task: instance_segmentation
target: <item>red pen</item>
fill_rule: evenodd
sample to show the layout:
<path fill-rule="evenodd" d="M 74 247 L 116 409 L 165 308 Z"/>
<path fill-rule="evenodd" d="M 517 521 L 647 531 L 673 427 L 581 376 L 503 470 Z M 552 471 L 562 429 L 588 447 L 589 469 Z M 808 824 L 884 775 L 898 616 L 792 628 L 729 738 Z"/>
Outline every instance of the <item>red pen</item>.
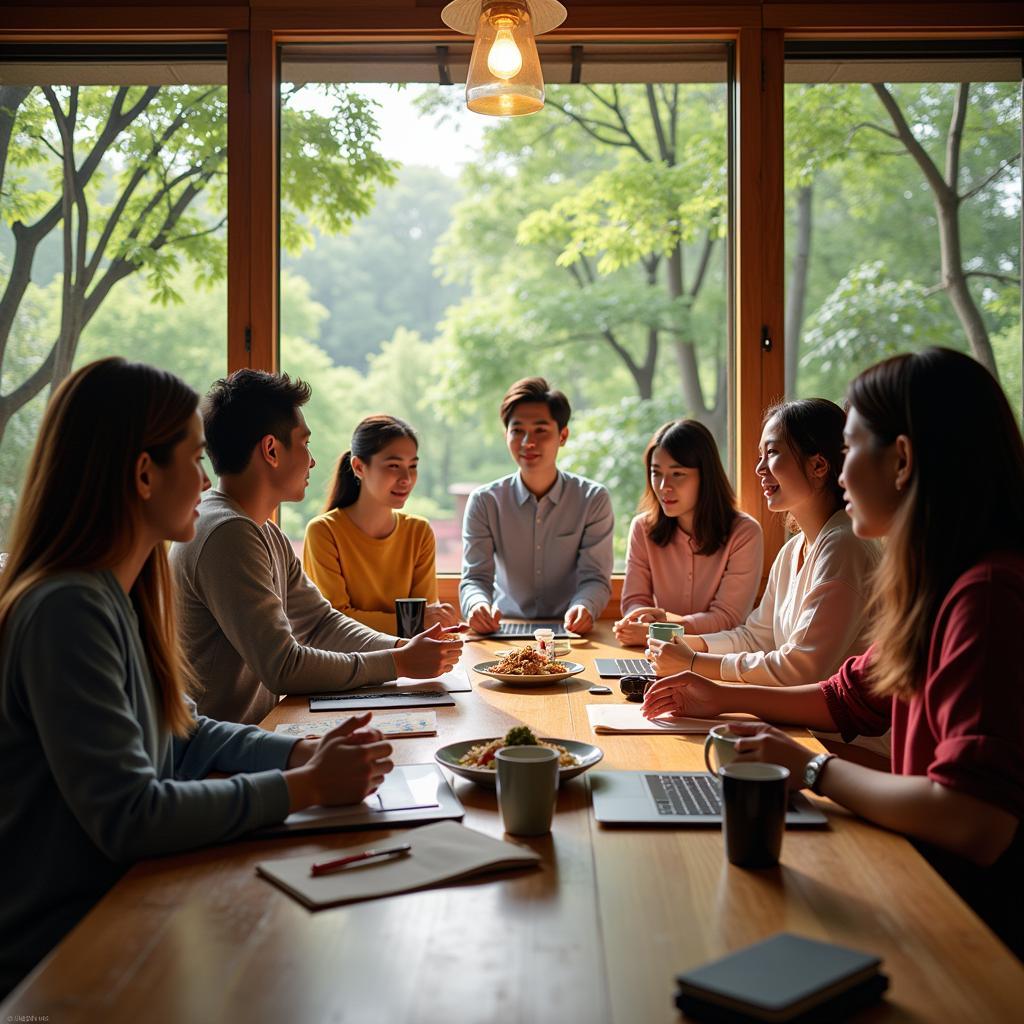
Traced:
<path fill-rule="evenodd" d="M 312 877 L 331 873 L 352 864 L 372 858 L 405 854 L 411 851 L 411 844 L 406 843 L 392 847 L 372 849 L 326 862 L 313 864 L 310 873 Z"/>

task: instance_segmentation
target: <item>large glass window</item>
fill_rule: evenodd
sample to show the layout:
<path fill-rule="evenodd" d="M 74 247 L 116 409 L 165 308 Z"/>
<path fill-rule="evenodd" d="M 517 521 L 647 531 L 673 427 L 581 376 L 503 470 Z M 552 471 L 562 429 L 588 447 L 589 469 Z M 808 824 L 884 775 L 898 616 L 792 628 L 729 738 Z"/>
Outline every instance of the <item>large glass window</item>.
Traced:
<path fill-rule="evenodd" d="M 116 354 L 158 365 L 179 374 L 201 393 L 226 370 L 226 76 L 222 46 L 203 46 L 176 50 L 114 47 L 66 54 L 49 46 L 5 51 L 0 57 L 0 545 L 5 540 L 45 404 L 54 387 L 74 368 L 99 357 Z"/>
<path fill-rule="evenodd" d="M 786 393 L 840 399 L 850 378 L 870 364 L 895 353 L 941 344 L 968 352 L 995 372 L 1019 415 L 1021 411 L 1021 62 L 989 49 L 969 55 L 950 43 L 940 52 L 907 53 L 906 45 L 805 43 L 787 48 L 786 123 L 787 226 Z"/>
<path fill-rule="evenodd" d="M 615 503 L 617 562 L 623 564 L 628 527 L 644 484 L 642 451 L 657 426 L 673 417 L 694 416 L 715 431 L 726 462 L 730 420 L 728 252 L 728 64 L 725 46 L 542 46 L 548 100 L 542 112 L 523 118 L 487 118 L 465 110 L 463 85 L 469 48 L 359 49 L 290 46 L 282 54 L 281 368 L 309 379 L 315 390 L 308 412 L 317 464 L 306 503 L 282 509 L 284 527 L 298 545 L 307 521 L 322 508 L 330 476 L 360 417 L 384 411 L 406 418 L 420 433 L 421 474 L 407 510 L 429 516 L 437 536 L 439 571 L 459 571 L 461 511 L 471 488 L 513 471 L 497 410 L 503 392 L 521 376 L 543 375 L 570 396 L 574 411 L 561 466 L 607 484 Z"/>

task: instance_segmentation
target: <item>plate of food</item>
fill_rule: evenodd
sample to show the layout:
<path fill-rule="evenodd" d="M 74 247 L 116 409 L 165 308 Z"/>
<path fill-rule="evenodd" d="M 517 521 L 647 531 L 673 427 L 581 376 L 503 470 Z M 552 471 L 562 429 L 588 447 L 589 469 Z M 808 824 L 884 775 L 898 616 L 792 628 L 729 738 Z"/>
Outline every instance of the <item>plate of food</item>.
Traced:
<path fill-rule="evenodd" d="M 506 652 L 500 659 L 481 662 L 473 666 L 474 671 L 500 681 L 517 685 L 532 686 L 545 686 L 565 679 L 584 671 L 584 666 L 573 661 L 550 659 L 530 646 Z"/>
<path fill-rule="evenodd" d="M 602 760 L 604 754 L 599 747 L 571 740 L 537 737 L 528 726 L 516 726 L 509 730 L 504 737 L 462 741 L 440 748 L 435 754 L 436 762 L 453 773 L 488 788 L 495 788 L 497 780 L 495 755 L 502 747 L 520 745 L 539 745 L 553 748 L 560 753 L 559 783 L 581 774 Z"/>

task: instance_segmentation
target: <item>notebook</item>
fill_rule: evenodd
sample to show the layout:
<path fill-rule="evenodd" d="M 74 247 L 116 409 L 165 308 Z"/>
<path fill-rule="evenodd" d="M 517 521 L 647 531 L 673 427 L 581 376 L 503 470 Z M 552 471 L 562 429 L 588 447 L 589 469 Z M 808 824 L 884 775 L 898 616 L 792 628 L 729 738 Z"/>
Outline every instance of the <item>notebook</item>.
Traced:
<path fill-rule="evenodd" d="M 368 727 L 379 730 L 387 739 L 404 738 L 433 735 L 437 734 L 436 714 L 430 710 L 422 712 L 405 712 L 374 714 Z M 275 727 L 275 733 L 297 738 L 319 739 L 336 726 L 348 720 L 348 716 L 281 724 Z"/>
<path fill-rule="evenodd" d="M 369 685 L 355 690 L 332 694 L 321 694 L 309 697 L 309 708 L 311 712 L 359 712 L 374 709 L 393 709 L 427 707 L 454 707 L 456 702 L 448 694 L 458 692 L 471 692 L 472 688 L 467 671 L 458 665 L 452 671 L 434 679 L 423 680 L 401 677 L 393 681 Z"/>
<path fill-rule="evenodd" d="M 677 1007 L 697 1019 L 728 1022 L 750 1021 L 809 1024 L 813 1021 L 833 1022 L 877 1000 L 888 986 L 888 979 L 879 972 L 880 958 L 853 949 L 786 933 L 782 933 L 678 976 Z"/>
<path fill-rule="evenodd" d="M 342 851 L 329 851 L 258 863 L 256 871 L 311 909 L 316 909 L 422 889 L 495 871 L 536 866 L 540 861 L 540 855 L 528 848 L 492 838 L 453 822 L 440 822 L 412 830 L 401 837 L 413 847 L 408 855 L 361 863 L 330 874 L 312 877 L 310 871 L 312 864 L 336 857 L 379 847 L 381 842 L 377 840 Z"/>
<path fill-rule="evenodd" d="M 589 777 L 594 815 L 597 821 L 607 825 L 718 826 L 723 816 L 719 783 L 707 772 L 665 772 L 632 770 L 592 772 Z M 786 815 L 786 827 L 808 828 L 825 827 L 828 823 L 826 816 L 800 793 L 789 793 Z"/>
<path fill-rule="evenodd" d="M 435 764 L 397 765 L 388 775 L 379 790 L 360 804 L 340 807 L 315 806 L 288 815 L 283 822 L 248 833 L 251 839 L 310 832 L 362 830 L 376 828 L 390 828 L 406 824 L 419 824 L 447 819 L 461 819 L 465 812 L 443 774 Z"/>
<path fill-rule="evenodd" d="M 586 704 L 586 710 L 591 727 L 596 734 L 629 734 L 652 733 L 677 734 L 706 734 L 714 725 L 738 720 L 734 717 L 721 717 L 710 719 L 664 716 L 651 720 L 644 718 L 642 705 L 634 703 Z"/>

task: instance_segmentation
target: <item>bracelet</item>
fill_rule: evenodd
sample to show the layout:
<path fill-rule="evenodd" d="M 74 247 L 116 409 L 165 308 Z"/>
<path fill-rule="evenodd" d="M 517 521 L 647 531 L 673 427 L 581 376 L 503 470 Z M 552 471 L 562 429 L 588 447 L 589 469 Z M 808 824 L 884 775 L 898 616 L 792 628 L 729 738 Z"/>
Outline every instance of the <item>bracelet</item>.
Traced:
<path fill-rule="evenodd" d="M 691 660 L 687 670 L 688 672 L 692 672 L 695 661 L 696 656 L 698 652 L 694 649 L 691 649 Z"/>

